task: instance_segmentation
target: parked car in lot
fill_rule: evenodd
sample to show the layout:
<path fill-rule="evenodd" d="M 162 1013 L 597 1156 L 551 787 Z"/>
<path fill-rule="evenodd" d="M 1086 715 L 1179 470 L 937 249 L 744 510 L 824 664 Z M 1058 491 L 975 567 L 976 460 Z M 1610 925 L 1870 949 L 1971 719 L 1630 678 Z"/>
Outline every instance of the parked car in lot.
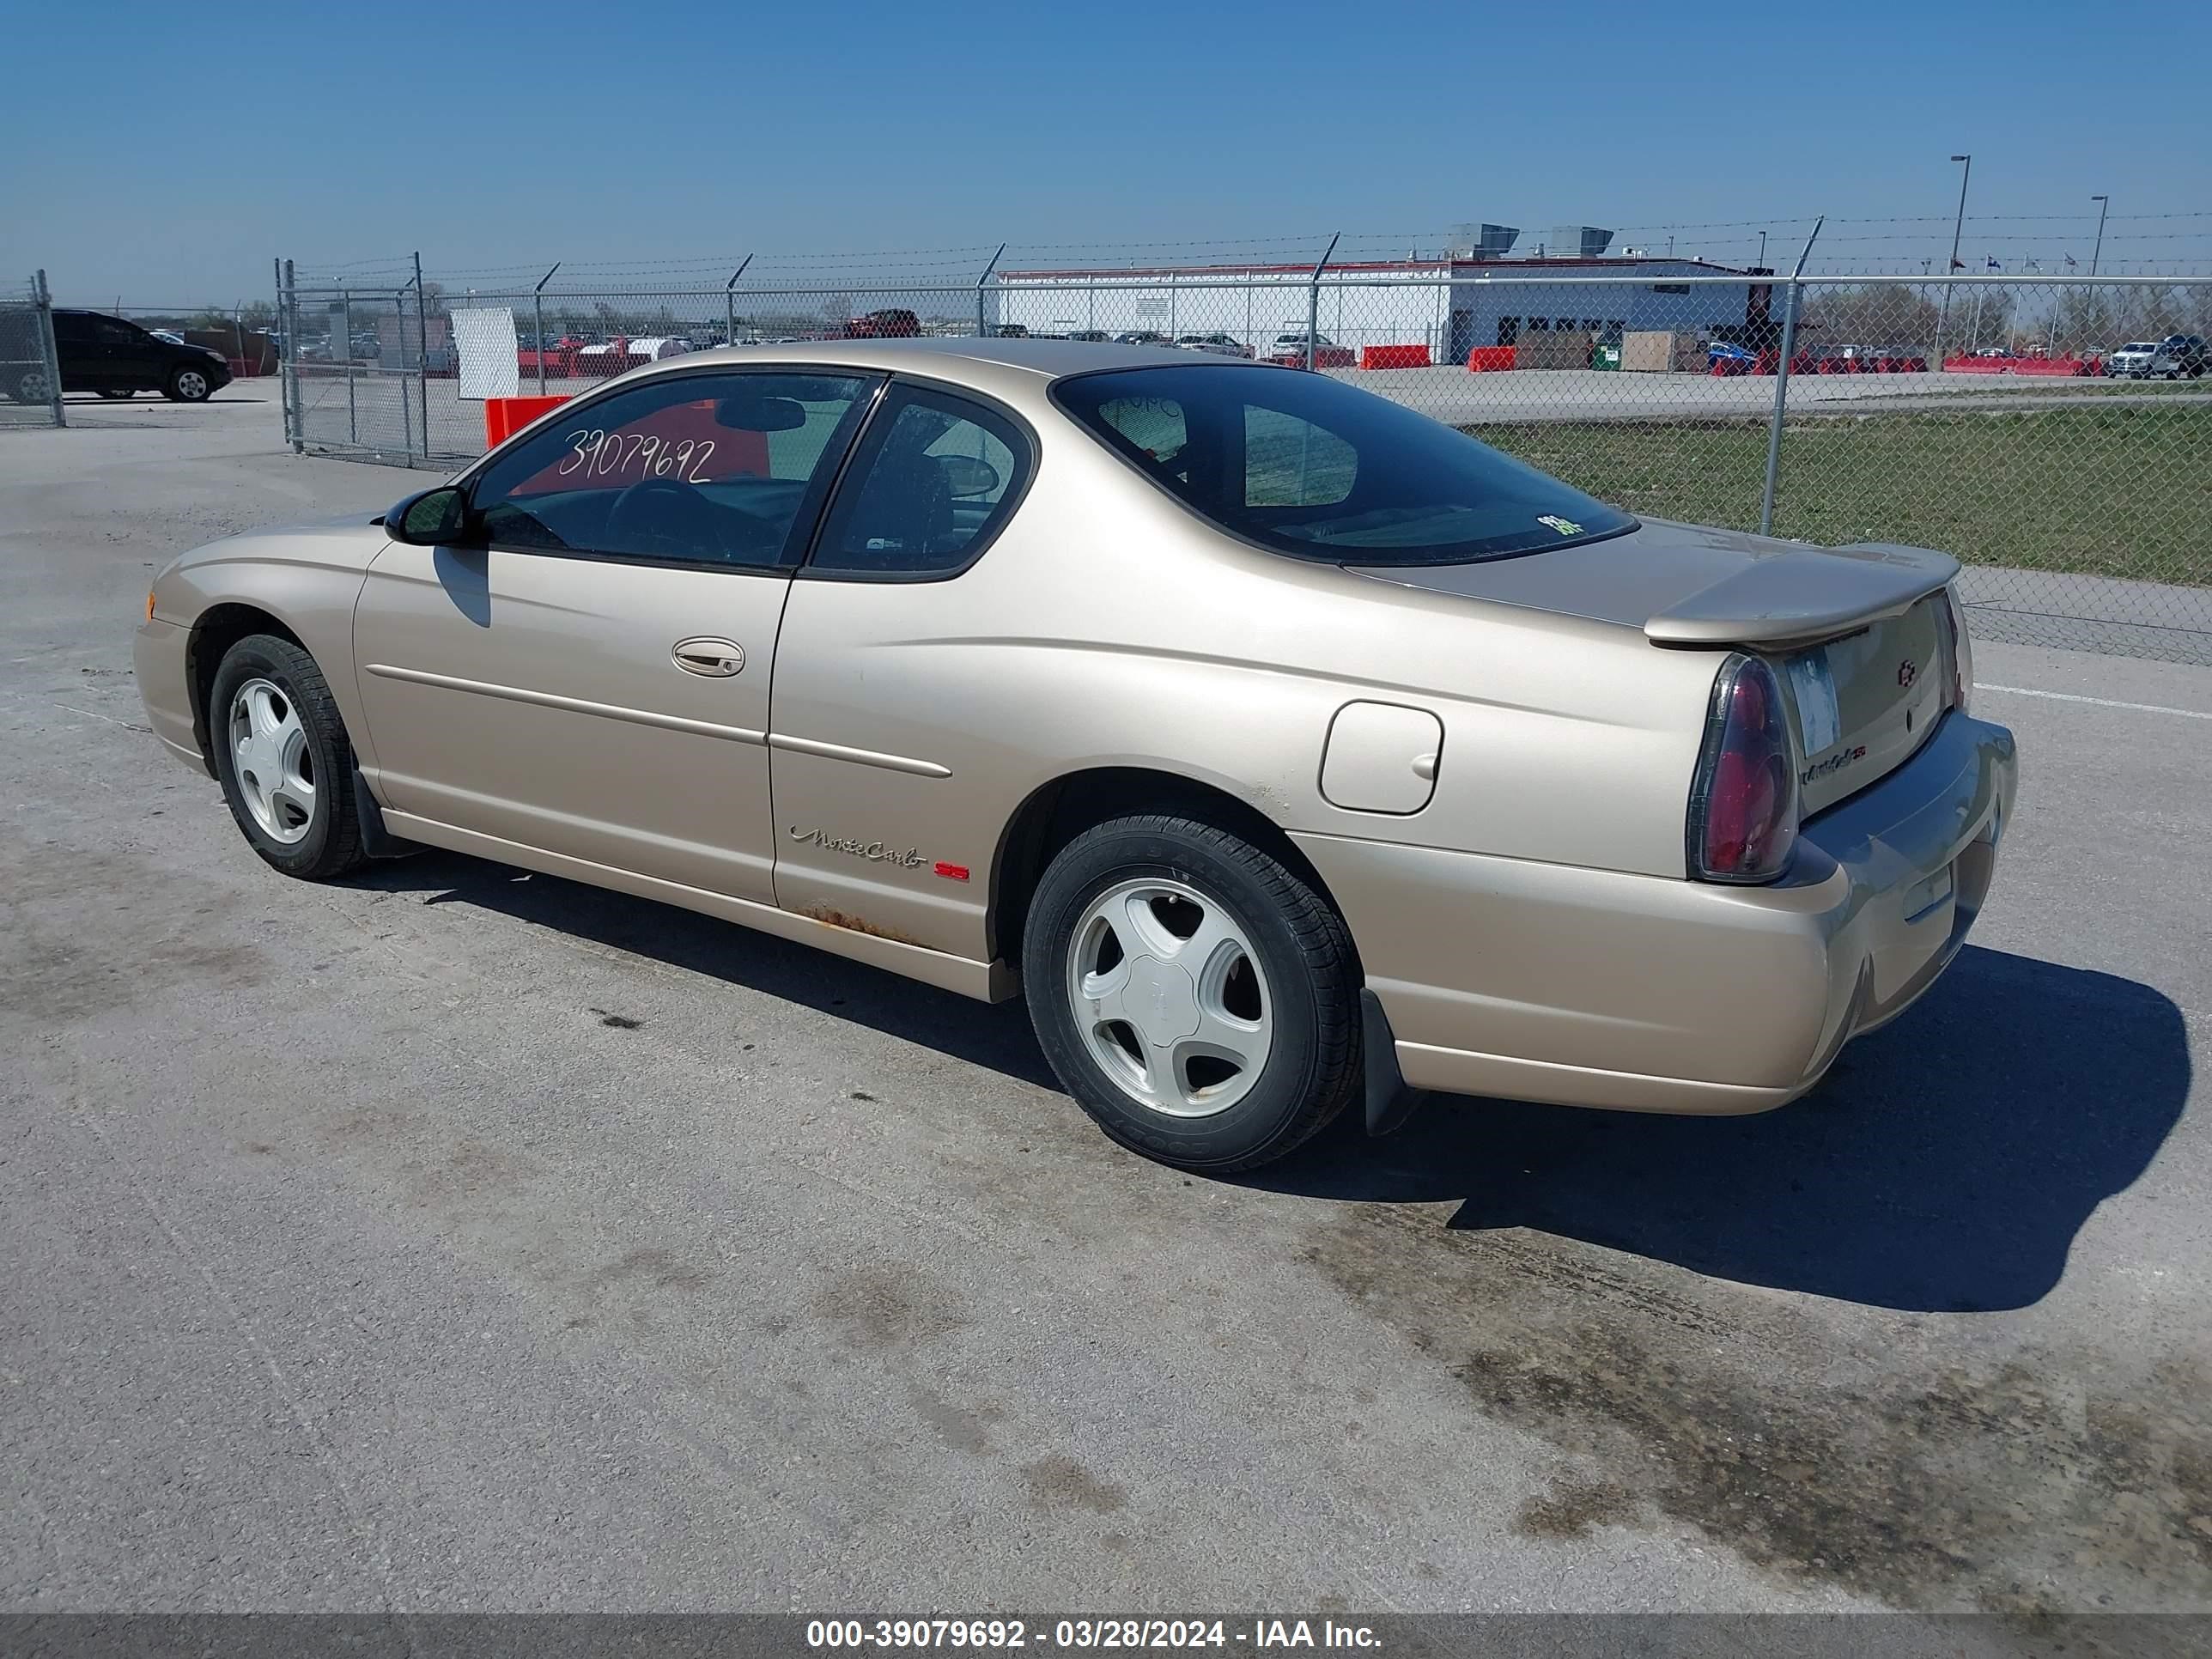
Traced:
<path fill-rule="evenodd" d="M 1225 333 L 1211 333 L 1185 334 L 1176 337 L 1175 343 L 1182 349 L 1199 351 L 1212 355 L 1248 359 L 1254 356 L 1252 349 Z"/>
<path fill-rule="evenodd" d="M 1073 1096 L 1115 1138 L 1172 1164 L 1230 1170 L 1279 1158 L 1348 1104 L 1389 1129 L 1420 1089 L 1686 1114 L 1758 1112 L 1811 1089 L 1850 1038 L 1911 1006 L 1958 951 L 1989 890 L 2015 790 L 2012 737 L 1970 713 L 1971 663 L 1950 557 L 1895 546 L 1814 547 L 1632 517 L 1425 416 L 1336 380 L 1171 350 L 1054 342 L 871 340 L 707 354 L 641 369 L 553 410 L 459 475 L 374 517 L 232 537 L 175 559 L 153 581 L 134 664 L 153 731 L 175 758 L 216 778 L 244 839 L 275 870 L 319 880 L 428 844 L 678 903 L 987 1000 L 1025 994 L 1042 1049 Z"/>
<path fill-rule="evenodd" d="M 227 359 L 211 349 L 165 340 L 125 319 L 88 310 L 56 308 L 51 315 L 64 392 L 90 392 L 109 398 L 127 398 L 140 392 L 158 392 L 174 401 L 203 402 L 234 378 Z M 40 353 L 11 344 L 0 350 L 9 371 L 4 390 L 12 401 L 27 404 L 45 403 L 51 397 Z"/>
<path fill-rule="evenodd" d="M 1733 342 L 1714 341 L 1708 344 L 1707 350 L 1709 365 L 1720 374 L 1750 374 L 1758 361 L 1758 354 L 1748 347 Z"/>
<path fill-rule="evenodd" d="M 1888 345 L 1869 348 L 1867 354 L 1870 372 L 1890 373 L 1924 373 L 1929 371 L 1930 362 L 1924 349 L 1909 346 Z"/>
<path fill-rule="evenodd" d="M 1309 365 L 1308 334 L 1302 329 L 1278 333 L 1261 355 L 1267 362 L 1279 366 L 1303 367 Z M 1352 368 L 1357 357 L 1350 348 L 1337 345 L 1325 334 L 1314 335 L 1310 365 L 1316 368 Z"/>
<path fill-rule="evenodd" d="M 2205 341 L 2198 337 L 2175 334 L 2157 341 L 2137 341 L 2126 343 L 2105 356 L 2104 374 L 2115 378 L 2163 378 L 2172 380 L 2199 377 L 2206 371 L 2207 350 Z"/>
<path fill-rule="evenodd" d="M 1129 331 L 1114 336 L 1114 343 L 1118 344 L 1167 346 L 1174 343 L 1168 335 L 1156 331 Z"/>
<path fill-rule="evenodd" d="M 842 329 L 845 338 L 883 337 L 915 337 L 921 332 L 919 319 L 915 312 L 907 308 L 888 307 L 873 310 L 847 321 Z"/>

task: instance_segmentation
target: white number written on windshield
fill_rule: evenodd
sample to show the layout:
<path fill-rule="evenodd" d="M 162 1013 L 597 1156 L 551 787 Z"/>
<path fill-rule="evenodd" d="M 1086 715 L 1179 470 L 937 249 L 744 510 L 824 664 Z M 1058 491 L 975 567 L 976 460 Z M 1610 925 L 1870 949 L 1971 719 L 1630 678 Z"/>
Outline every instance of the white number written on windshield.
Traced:
<path fill-rule="evenodd" d="M 713 481 L 703 471 L 716 447 L 714 440 L 671 440 L 644 433 L 610 434 L 602 429 L 579 429 L 567 436 L 572 449 L 558 468 L 556 476 L 584 478 L 669 477 L 696 484 Z"/>

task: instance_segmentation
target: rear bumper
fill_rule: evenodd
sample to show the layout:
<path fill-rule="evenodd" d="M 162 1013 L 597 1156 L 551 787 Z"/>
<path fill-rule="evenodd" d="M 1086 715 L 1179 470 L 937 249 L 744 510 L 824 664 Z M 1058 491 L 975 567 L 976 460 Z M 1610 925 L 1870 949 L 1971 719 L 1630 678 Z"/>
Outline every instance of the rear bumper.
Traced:
<path fill-rule="evenodd" d="M 1913 758 L 1883 781 L 1807 823 L 1790 875 L 1771 887 L 1735 888 L 1330 836 L 1296 836 L 1344 909 L 1409 1085 L 1455 1092 L 1660 1112 L 1729 1115 L 1769 1109 L 1810 1089 L 1850 1038 L 1893 1018 L 1928 988 L 1958 951 L 1986 896 L 2016 790 L 2016 757 L 2008 731 L 1953 713 Z"/>

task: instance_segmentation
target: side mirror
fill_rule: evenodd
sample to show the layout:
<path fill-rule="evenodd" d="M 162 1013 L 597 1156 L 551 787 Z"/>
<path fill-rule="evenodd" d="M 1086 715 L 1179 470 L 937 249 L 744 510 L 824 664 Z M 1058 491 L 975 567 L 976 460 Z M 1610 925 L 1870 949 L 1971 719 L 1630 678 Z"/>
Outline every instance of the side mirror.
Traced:
<path fill-rule="evenodd" d="M 388 536 L 396 542 L 417 546 L 455 545 L 465 543 L 469 517 L 466 492 L 454 485 L 442 485 L 404 499 L 386 514 L 383 524 Z"/>

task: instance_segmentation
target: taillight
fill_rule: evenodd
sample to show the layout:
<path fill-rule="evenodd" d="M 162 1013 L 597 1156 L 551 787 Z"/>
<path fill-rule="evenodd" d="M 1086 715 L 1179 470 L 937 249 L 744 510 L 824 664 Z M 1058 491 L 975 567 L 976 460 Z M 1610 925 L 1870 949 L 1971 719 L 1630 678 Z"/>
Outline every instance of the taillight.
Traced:
<path fill-rule="evenodd" d="M 1712 693 L 1704 745 L 1690 801 L 1687 843 L 1691 872 L 1703 879 L 1736 883 L 1765 882 L 1779 875 L 1788 862 L 1797 835 L 1799 808 L 1795 758 L 1778 684 L 1771 667 L 1757 658 L 1731 654 L 1720 670 Z"/>
<path fill-rule="evenodd" d="M 1964 712 L 1967 708 L 1972 681 L 1972 652 L 1963 609 L 1954 588 L 1947 587 L 1940 596 L 1938 615 L 1948 667 L 1948 706 Z"/>

